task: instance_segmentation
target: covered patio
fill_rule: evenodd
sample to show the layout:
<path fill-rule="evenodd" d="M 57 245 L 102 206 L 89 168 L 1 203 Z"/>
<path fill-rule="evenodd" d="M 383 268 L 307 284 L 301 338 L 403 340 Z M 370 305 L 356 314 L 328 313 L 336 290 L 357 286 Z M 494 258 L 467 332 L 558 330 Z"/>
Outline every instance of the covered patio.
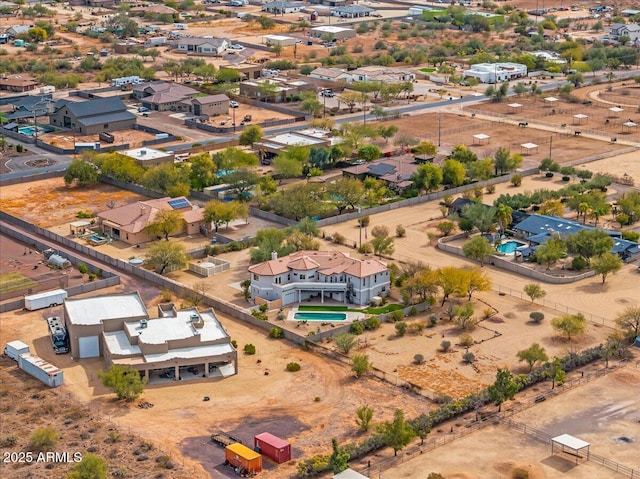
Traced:
<path fill-rule="evenodd" d="M 508 114 L 509 113 L 516 113 L 522 111 L 522 109 L 523 105 L 519 103 L 511 103 L 506 106 L 509 108 Z"/>
<path fill-rule="evenodd" d="M 574 115 L 573 116 L 573 124 L 581 124 L 589 118 L 588 115 L 582 114 L 576 114 Z"/>
<path fill-rule="evenodd" d="M 473 135 L 473 144 L 484 144 L 484 143 L 488 144 L 490 139 L 489 135 L 482 133 L 477 134 Z"/>
<path fill-rule="evenodd" d="M 618 106 L 613 107 L 609 108 L 609 111 L 613 114 L 609 116 L 611 117 L 615 117 L 619 116 L 620 113 L 624 111 L 624 109 Z"/>
<path fill-rule="evenodd" d="M 520 152 L 528 155 L 535 153 L 538 153 L 539 145 L 532 143 L 525 143 L 520 145 Z"/>
<path fill-rule="evenodd" d="M 558 98 L 552 96 L 550 97 L 544 98 L 544 105 L 550 107 L 556 104 L 559 100 Z"/>
<path fill-rule="evenodd" d="M 557 451 L 561 453 L 567 452 L 575 457 L 576 464 L 578 464 L 578 460 L 582 457 L 586 457 L 588 460 L 590 443 L 568 434 L 562 434 L 562 435 L 551 438 L 552 451 L 552 455 Z M 584 456 L 580 456 L 580 451 L 584 450 L 586 448 L 586 455 Z"/>
<path fill-rule="evenodd" d="M 638 126 L 638 124 L 630 120 L 629 121 L 623 122 L 622 125 L 622 133 L 624 133 L 628 134 L 635 130 L 632 129 L 639 127 Z"/>

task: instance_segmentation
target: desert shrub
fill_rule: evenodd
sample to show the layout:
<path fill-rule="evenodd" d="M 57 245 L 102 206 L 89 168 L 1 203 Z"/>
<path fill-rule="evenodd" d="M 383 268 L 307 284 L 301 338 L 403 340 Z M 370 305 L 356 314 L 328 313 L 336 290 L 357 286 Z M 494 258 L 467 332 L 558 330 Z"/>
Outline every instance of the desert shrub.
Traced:
<path fill-rule="evenodd" d="M 511 184 L 516 187 L 521 186 L 522 182 L 523 179 L 521 175 L 517 174 L 511 178 Z"/>
<path fill-rule="evenodd" d="M 395 310 L 397 311 L 390 312 L 387 317 L 389 321 L 396 322 L 400 321 L 404 318 L 404 314 L 402 310 Z"/>
<path fill-rule="evenodd" d="M 259 310 L 252 310 L 251 313 L 251 315 L 258 319 L 265 321 L 269 320 L 268 319 L 267 314 Z"/>
<path fill-rule="evenodd" d="M 277 327 L 274 327 L 270 329 L 268 337 L 275 339 L 278 339 L 283 337 L 283 330 Z"/>
<path fill-rule="evenodd" d="M 232 340 L 231 343 L 234 348 L 235 348 L 236 350 L 238 345 L 236 340 Z"/>
<path fill-rule="evenodd" d="M 443 352 L 447 352 L 450 348 L 451 346 L 451 342 L 447 340 L 443 340 L 440 345 Z"/>
<path fill-rule="evenodd" d="M 276 320 L 280 320 L 280 321 L 285 319 L 285 314 L 283 312 L 279 312 L 276 316 Z"/>
<path fill-rule="evenodd" d="M 622 226 L 629 225 L 630 223 L 630 219 L 629 215 L 622 213 L 617 215 L 616 214 L 615 220 Z"/>
<path fill-rule="evenodd" d="M 525 469 L 519 468 L 517 468 L 512 471 L 512 479 L 529 479 L 529 473 Z"/>
<path fill-rule="evenodd" d="M 407 327 L 407 331 L 411 334 L 419 334 L 424 330 L 425 326 L 425 324 L 421 322 L 416 322 L 409 324 Z"/>
<path fill-rule="evenodd" d="M 410 310 L 408 315 L 411 317 L 415 316 L 419 313 L 418 312 L 416 307 L 412 307 Z"/>
<path fill-rule="evenodd" d="M 0 447 L 5 448 L 9 448 L 14 447 L 17 443 L 17 437 L 13 435 L 9 435 L 1 438 L 0 439 Z"/>
<path fill-rule="evenodd" d="M 396 236 L 400 238 L 405 236 L 406 235 L 406 231 L 404 227 L 400 224 L 396 226 Z"/>
<path fill-rule="evenodd" d="M 487 194 L 490 194 L 495 193 L 496 187 L 495 185 L 488 185 L 485 190 Z"/>
<path fill-rule="evenodd" d="M 84 263 L 79 263 L 77 266 L 78 271 L 83 275 L 88 273 L 88 266 Z"/>
<path fill-rule="evenodd" d="M 336 232 L 336 233 L 333 234 L 332 239 L 335 244 L 342 245 L 345 243 L 346 238 L 342 235 L 341 234 Z"/>
<path fill-rule="evenodd" d="M 417 364 L 422 364 L 424 361 L 424 356 L 421 354 L 418 354 L 414 355 L 414 362 Z"/>
<path fill-rule="evenodd" d="M 358 219 L 358 225 L 366 228 L 370 223 L 370 217 L 369 215 L 365 215 Z"/>
<path fill-rule="evenodd" d="M 494 310 L 491 308 L 485 308 L 483 311 L 483 317 L 484 319 L 488 319 L 492 317 L 494 313 Z"/>
<path fill-rule="evenodd" d="M 369 254 L 373 252 L 373 246 L 369 243 L 364 243 L 358 248 L 358 252 L 362 254 Z"/>
<path fill-rule="evenodd" d="M 59 436 L 56 430 L 50 427 L 40 427 L 31 435 L 29 443 L 29 449 L 35 452 L 45 452 L 53 450 L 58 442 Z"/>
<path fill-rule="evenodd" d="M 256 348 L 253 344 L 247 343 L 249 344 L 245 344 L 243 350 L 245 354 L 250 355 L 254 355 L 256 352 Z"/>
<path fill-rule="evenodd" d="M 472 346 L 474 342 L 473 338 L 470 334 L 466 333 L 460 336 L 460 344 L 463 346 L 467 347 Z"/>
<path fill-rule="evenodd" d="M 427 476 L 427 479 L 445 479 L 443 475 L 439 473 L 433 472 Z"/>
<path fill-rule="evenodd" d="M 96 274 L 92 273 L 91 272 L 88 276 L 88 279 L 90 282 L 95 280 L 96 278 Z"/>
<path fill-rule="evenodd" d="M 350 334 L 359 335 L 363 333 L 365 328 L 363 324 L 359 321 L 354 321 L 351 325 L 349 329 Z"/>
<path fill-rule="evenodd" d="M 174 299 L 173 298 L 172 292 L 166 289 L 165 289 L 161 291 L 160 296 L 161 300 L 163 303 L 170 302 Z"/>
<path fill-rule="evenodd" d="M 364 326 L 366 330 L 375 330 L 379 328 L 381 323 L 379 318 L 376 316 L 371 316 L 364 321 Z"/>
<path fill-rule="evenodd" d="M 555 175 L 554 174 L 553 172 L 547 172 L 546 174 L 545 172 L 545 177 L 550 178 L 551 178 Z"/>
<path fill-rule="evenodd" d="M 463 360 L 465 363 L 472 364 L 475 360 L 475 355 L 471 352 L 467 351 L 469 352 L 464 353 L 463 356 Z"/>
<path fill-rule="evenodd" d="M 21 144 L 17 144 L 16 147 L 16 151 L 17 153 L 21 153 L 25 150 L 23 145 Z"/>
<path fill-rule="evenodd" d="M 563 182 L 567 182 L 570 181 L 570 177 L 568 176 L 563 176 L 562 179 Z"/>
<path fill-rule="evenodd" d="M 581 271 L 585 269 L 587 265 L 587 263 L 585 259 L 581 256 L 576 256 L 578 257 L 574 257 L 571 264 L 572 268 L 573 269 L 577 271 Z"/>
<path fill-rule="evenodd" d="M 268 306 L 265 302 L 263 305 L 262 303 L 259 307 L 260 312 L 266 313 L 268 310 Z"/>
<path fill-rule="evenodd" d="M 541 312 L 533 311 L 535 312 L 531 312 L 529 316 L 531 320 L 535 322 L 536 323 L 540 323 L 544 318 L 544 314 Z"/>
<path fill-rule="evenodd" d="M 396 334 L 401 337 L 405 335 L 407 330 L 407 326 L 406 322 L 402 321 L 398 321 L 395 325 Z"/>
<path fill-rule="evenodd" d="M 286 366 L 286 370 L 289 372 L 296 372 L 300 370 L 301 368 L 300 364 L 296 362 L 289 362 Z"/>
<path fill-rule="evenodd" d="M 434 315 L 432 315 L 431 317 L 430 315 L 427 325 L 427 327 L 431 328 L 436 326 L 438 318 Z"/>

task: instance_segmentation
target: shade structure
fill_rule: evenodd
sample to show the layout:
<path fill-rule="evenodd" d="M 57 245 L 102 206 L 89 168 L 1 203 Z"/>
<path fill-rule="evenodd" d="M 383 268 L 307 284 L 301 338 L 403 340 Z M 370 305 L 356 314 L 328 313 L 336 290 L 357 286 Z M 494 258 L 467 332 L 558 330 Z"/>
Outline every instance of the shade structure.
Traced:
<path fill-rule="evenodd" d="M 582 114 L 575 114 L 577 115 L 573 115 L 574 123 L 582 124 L 583 121 L 587 119 L 588 119 L 588 115 Z"/>
<path fill-rule="evenodd" d="M 615 114 L 612 116 L 616 116 L 619 112 L 620 113 L 624 111 L 624 109 L 618 106 L 614 107 L 609 108 L 609 111 L 613 113 Z"/>
<path fill-rule="evenodd" d="M 626 130 L 631 131 L 631 129 L 636 128 L 637 128 L 638 124 L 632 121 L 627 121 L 622 123 L 623 131 L 624 133 L 625 131 Z"/>
<path fill-rule="evenodd" d="M 473 135 L 474 143 L 475 145 L 476 141 L 480 144 L 484 143 L 485 142 L 489 143 L 490 136 L 483 133 L 481 133 Z"/>
<path fill-rule="evenodd" d="M 522 109 L 523 105 L 518 103 L 511 103 L 507 105 L 512 112 L 515 112 Z"/>
<path fill-rule="evenodd" d="M 525 143 L 520 145 L 521 149 L 521 151 L 525 150 L 527 154 L 531 154 L 534 149 L 536 153 L 537 152 L 539 147 L 537 144 L 531 143 Z"/>
<path fill-rule="evenodd" d="M 557 99 L 559 98 L 551 97 L 546 97 L 548 98 L 544 98 L 544 102 L 550 106 L 556 102 L 560 101 Z"/>
<path fill-rule="evenodd" d="M 589 454 L 590 443 L 568 434 L 562 434 L 562 435 L 551 438 L 552 450 L 552 455 L 555 451 L 556 447 L 559 447 L 560 452 L 565 452 L 566 449 L 569 449 L 575 456 L 577 465 L 580 455 L 580 451 L 586 448 L 587 450 L 587 458 Z"/>

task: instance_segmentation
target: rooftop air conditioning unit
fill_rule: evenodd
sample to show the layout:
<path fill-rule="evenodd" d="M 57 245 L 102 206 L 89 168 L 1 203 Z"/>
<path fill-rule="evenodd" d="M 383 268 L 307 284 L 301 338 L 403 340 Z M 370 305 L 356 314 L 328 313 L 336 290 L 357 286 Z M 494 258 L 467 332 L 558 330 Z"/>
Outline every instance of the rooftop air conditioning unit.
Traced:
<path fill-rule="evenodd" d="M 145 319 L 141 319 L 140 322 L 141 329 L 146 329 L 148 325 L 148 321 Z"/>
<path fill-rule="evenodd" d="M 190 320 L 192 323 L 196 323 L 200 321 L 200 319 L 199 315 L 194 313 L 190 315 Z"/>

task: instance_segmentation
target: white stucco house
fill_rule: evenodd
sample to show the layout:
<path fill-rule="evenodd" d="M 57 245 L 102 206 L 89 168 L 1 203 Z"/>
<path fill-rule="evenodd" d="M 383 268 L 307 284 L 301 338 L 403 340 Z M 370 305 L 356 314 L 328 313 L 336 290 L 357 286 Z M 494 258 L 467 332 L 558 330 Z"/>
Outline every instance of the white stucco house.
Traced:
<path fill-rule="evenodd" d="M 619 40 L 620 37 L 625 36 L 629 37 L 630 43 L 635 44 L 640 44 L 640 25 L 631 23 L 627 24 L 616 23 L 611 26 L 610 32 L 610 36 L 615 40 Z"/>
<path fill-rule="evenodd" d="M 503 62 L 501 63 L 483 63 L 472 65 L 470 69 L 464 71 L 463 77 L 466 78 L 470 77 L 478 79 L 481 83 L 491 83 L 502 82 L 525 77 L 527 76 L 527 66 L 522 64 L 509 62 Z"/>
<path fill-rule="evenodd" d="M 347 304 L 368 305 L 374 296 L 387 296 L 390 288 L 390 273 L 385 263 L 375 258 L 370 258 L 363 260 L 352 258 L 346 253 L 335 251 L 300 251 L 279 259 L 274 252 L 271 260 L 250 266 L 248 270 L 251 275 L 251 293 L 253 298 L 261 298 L 268 301 L 282 300 L 282 306 L 303 301 L 315 297 L 322 302 L 327 298 Z"/>

